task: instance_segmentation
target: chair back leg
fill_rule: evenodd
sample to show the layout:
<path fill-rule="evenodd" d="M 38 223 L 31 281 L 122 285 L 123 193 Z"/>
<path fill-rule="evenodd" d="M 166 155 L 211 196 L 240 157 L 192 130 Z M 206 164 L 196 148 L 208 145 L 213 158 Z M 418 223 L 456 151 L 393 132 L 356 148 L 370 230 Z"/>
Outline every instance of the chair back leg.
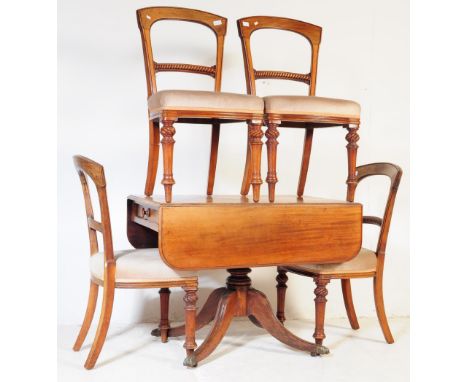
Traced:
<path fill-rule="evenodd" d="M 375 305 L 378 318 L 381 328 L 385 338 L 386 342 L 390 344 L 395 343 L 390 329 L 388 323 L 387 317 L 385 311 L 383 295 L 383 287 L 382 283 L 383 279 L 383 275 L 378 272 L 377 276 L 373 279 Z"/>
<path fill-rule="evenodd" d="M 88 333 L 95 311 L 98 296 L 99 286 L 92 281 L 90 281 L 90 287 L 88 300 L 87 307 L 81 328 L 77 338 L 73 347 L 73 351 L 79 351 Z"/>
<path fill-rule="evenodd" d="M 94 341 L 84 366 L 87 369 L 91 369 L 94 367 L 102 348 L 106 337 L 110 322 L 113 307 L 113 303 L 115 291 L 115 285 L 113 280 L 105 280 L 104 292 L 101 311 L 100 318 Z"/>
<path fill-rule="evenodd" d="M 352 294 L 351 283 L 351 279 L 341 279 L 341 283 L 343 298 L 348 318 L 352 329 L 356 330 L 359 329 L 359 325 L 357 317 L 354 306 Z"/>

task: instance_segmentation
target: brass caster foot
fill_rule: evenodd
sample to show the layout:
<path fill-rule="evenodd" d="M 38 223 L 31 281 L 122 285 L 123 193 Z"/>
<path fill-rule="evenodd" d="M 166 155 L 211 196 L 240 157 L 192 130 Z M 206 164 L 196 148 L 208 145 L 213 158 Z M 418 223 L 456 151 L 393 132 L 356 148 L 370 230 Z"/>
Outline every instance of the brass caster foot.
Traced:
<path fill-rule="evenodd" d="M 160 337 L 161 336 L 161 332 L 159 328 L 155 328 L 157 329 L 153 329 L 151 332 L 151 335 L 156 337 Z"/>
<path fill-rule="evenodd" d="M 197 366 L 197 362 L 196 357 L 194 354 L 192 354 L 188 356 L 184 359 L 183 365 L 188 367 L 192 367 L 192 368 Z"/>
<path fill-rule="evenodd" d="M 330 351 L 329 350 L 327 347 L 321 345 L 317 345 L 315 351 L 313 352 L 311 352 L 311 356 L 314 357 L 326 354 L 329 354 Z"/>

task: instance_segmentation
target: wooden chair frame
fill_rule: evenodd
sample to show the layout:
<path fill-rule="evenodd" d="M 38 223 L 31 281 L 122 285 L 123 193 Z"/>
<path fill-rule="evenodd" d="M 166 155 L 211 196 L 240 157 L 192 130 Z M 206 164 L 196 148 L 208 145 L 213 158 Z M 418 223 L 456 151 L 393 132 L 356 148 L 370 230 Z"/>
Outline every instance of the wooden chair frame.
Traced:
<path fill-rule="evenodd" d="M 246 81 L 248 94 L 256 94 L 255 80 L 260 79 L 277 79 L 301 82 L 308 85 L 308 96 L 315 96 L 318 62 L 319 48 L 321 40 L 322 28 L 312 24 L 297 20 L 287 18 L 266 16 L 252 16 L 237 20 L 238 30 L 242 45 Z M 268 171 L 266 180 L 269 188 L 269 199 L 273 203 L 275 195 L 275 186 L 277 182 L 276 165 L 277 149 L 279 133 L 278 127 L 305 128 L 305 133 L 300 175 L 297 190 L 298 197 L 303 197 L 308 170 L 312 146 L 314 127 L 322 127 L 343 126 L 349 131 L 346 136 L 348 156 L 348 200 L 356 185 L 355 173 L 357 150 L 359 137 L 357 133 L 360 121 L 354 118 L 314 116 L 308 115 L 266 113 L 265 118 L 268 159 Z M 262 29 L 273 29 L 289 31 L 296 33 L 307 39 L 311 47 L 311 61 L 309 74 L 270 70 L 260 71 L 255 69 L 253 64 L 250 40 L 252 33 Z M 241 195 L 248 195 L 252 173 L 249 145 L 248 145 L 244 176 L 241 191 Z"/>
<path fill-rule="evenodd" d="M 194 73 L 214 77 L 214 91 L 219 92 L 221 87 L 224 40 L 227 27 L 227 19 L 221 16 L 199 10 L 171 7 L 150 7 L 137 10 L 137 18 L 142 40 L 146 73 L 148 97 L 157 92 L 156 79 L 156 73 L 165 71 Z M 259 114 L 240 112 L 222 112 L 191 110 L 171 110 L 149 114 L 149 151 L 147 177 L 145 188 L 145 194 L 150 197 L 154 190 L 159 154 L 159 123 L 164 124 L 161 130 L 162 138 L 164 173 L 162 183 L 164 185 L 167 203 L 171 201 L 172 195 L 172 187 L 175 182 L 172 173 L 173 150 L 175 129 L 173 125 L 177 122 L 183 123 L 212 124 L 210 159 L 207 190 L 207 195 L 212 195 L 214 184 L 217 161 L 220 129 L 220 124 L 234 122 L 245 121 L 249 122 L 249 136 L 253 135 L 250 140 L 254 151 L 261 151 L 261 146 L 258 142 L 257 136 L 261 133 L 261 121 L 263 116 Z M 177 63 L 158 63 L 154 60 L 152 48 L 150 31 L 154 23 L 163 20 L 176 20 L 197 23 L 207 27 L 214 32 L 216 39 L 216 63 L 212 66 L 206 66 Z M 258 175 L 253 180 L 258 200 L 261 178 L 258 169 Z M 261 166 L 258 158 L 258 164 L 252 164 L 256 168 Z M 255 155 L 260 157 L 260 153 Z"/>
<path fill-rule="evenodd" d="M 353 329 L 358 329 L 359 325 L 356 314 L 352 297 L 351 278 L 373 278 L 374 298 L 378 319 L 386 341 L 390 344 L 394 342 L 385 312 L 383 294 L 383 275 L 386 249 L 391 220 L 396 196 L 402 175 L 402 170 L 399 166 L 389 163 L 374 163 L 357 167 L 356 171 L 358 183 L 369 177 L 376 176 L 386 176 L 390 178 L 390 185 L 383 218 L 372 216 L 363 216 L 363 223 L 380 226 L 380 231 L 377 246 L 375 252 L 377 259 L 376 270 L 372 272 L 367 271 L 350 273 L 338 272 L 324 275 L 312 272 L 300 267 L 290 266 L 278 267 L 277 286 L 277 317 L 282 322 L 286 321 L 284 316 L 286 285 L 288 278 L 285 273 L 289 272 L 313 278 L 316 284 L 315 295 L 315 326 L 314 336 L 316 343 L 321 345 L 325 337 L 324 326 L 327 285 L 331 279 L 341 279 L 343 298 L 350 324 Z M 350 196 L 354 199 L 354 193 Z"/>
<path fill-rule="evenodd" d="M 160 288 L 161 316 L 159 328 L 161 332 L 162 342 L 167 342 L 167 334 L 170 328 L 168 319 L 169 299 L 170 287 L 181 287 L 185 290 L 186 340 L 184 346 L 187 350 L 187 355 L 191 355 L 196 347 L 195 339 L 196 311 L 196 305 L 198 285 L 196 278 L 165 281 L 115 282 L 116 264 L 112 240 L 112 234 L 106 187 L 106 181 L 103 166 L 88 158 L 78 155 L 73 157 L 74 163 L 80 178 L 85 204 L 88 231 L 90 242 L 90 255 L 92 256 L 99 251 L 97 232 L 103 234 L 104 256 L 104 276 L 103 281 L 91 277 L 90 288 L 86 312 L 80 331 L 73 347 L 73 351 L 79 351 L 86 337 L 93 319 L 97 301 L 99 286 L 103 287 L 103 297 L 100 318 L 94 341 L 84 366 L 88 369 L 92 369 L 98 358 L 106 337 L 112 313 L 115 288 Z M 101 222 L 95 220 L 87 177 L 95 184 L 98 196 L 101 218 Z"/>

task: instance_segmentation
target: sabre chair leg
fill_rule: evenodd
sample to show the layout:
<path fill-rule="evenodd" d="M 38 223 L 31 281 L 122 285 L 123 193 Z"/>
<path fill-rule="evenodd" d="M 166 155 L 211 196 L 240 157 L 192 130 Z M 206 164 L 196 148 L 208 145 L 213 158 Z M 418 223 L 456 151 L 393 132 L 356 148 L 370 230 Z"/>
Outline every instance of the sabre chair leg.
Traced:
<path fill-rule="evenodd" d="M 285 299 L 286 295 L 287 285 L 286 285 L 288 280 L 287 271 L 278 267 L 276 280 L 277 282 L 277 311 L 276 316 L 281 323 L 284 323 L 285 319 Z"/>
<path fill-rule="evenodd" d="M 106 282 L 104 286 L 104 291 L 101 311 L 100 318 L 94 341 L 84 366 L 87 369 L 92 369 L 95 365 L 100 353 L 106 337 L 110 322 L 113 306 L 114 295 L 115 291 L 114 282 Z"/>
<path fill-rule="evenodd" d="M 214 186 L 216 170 L 218 153 L 219 140 L 220 130 L 220 123 L 213 123 L 212 126 L 211 144 L 210 157 L 209 170 L 207 190 L 207 195 L 212 195 Z"/>
<path fill-rule="evenodd" d="M 246 159 L 245 164 L 243 180 L 241 188 L 241 195 L 246 196 L 249 192 L 252 175 L 251 156 L 250 140 L 248 135 L 247 140 Z"/>
<path fill-rule="evenodd" d="M 302 159 L 301 166 L 300 175 L 298 183 L 297 194 L 298 198 L 303 196 L 308 172 L 311 153 L 314 128 L 306 128 L 305 133 Z"/>
<path fill-rule="evenodd" d="M 171 293 L 169 288 L 162 288 L 159 290 L 160 298 L 160 316 L 161 314 L 159 325 L 160 334 L 161 338 L 161 342 L 166 343 L 168 340 L 168 332 L 170 328 L 169 317 L 168 319 L 169 313 L 169 307 L 170 293 Z"/>
<path fill-rule="evenodd" d="M 348 319 L 352 329 L 356 330 L 359 329 L 359 324 L 355 310 L 353 301 L 351 285 L 351 279 L 341 279 L 341 283 L 343 298 L 345 306 Z"/>
<path fill-rule="evenodd" d="M 159 120 L 153 120 L 149 122 L 149 148 L 147 170 L 147 174 L 145 188 L 145 195 L 150 196 L 153 194 L 157 172 L 159 159 L 159 147 L 160 143 Z"/>
<path fill-rule="evenodd" d="M 389 345 L 395 342 L 390 329 L 385 311 L 383 295 L 382 279 L 382 275 L 378 275 L 373 279 L 375 305 L 380 325 L 386 341 Z"/>
<path fill-rule="evenodd" d="M 327 300 L 326 297 L 328 293 L 327 287 L 326 287 L 330 280 L 328 277 L 318 276 L 313 278 L 316 285 L 314 292 L 315 296 L 315 330 L 313 336 L 317 345 L 322 345 L 324 338 L 326 337 L 324 329 L 325 315 L 326 304 Z"/>
<path fill-rule="evenodd" d="M 79 351 L 88 333 L 95 311 L 97 300 L 99 288 L 97 284 L 90 280 L 90 287 L 88 301 L 86 310 L 82 325 L 80 331 L 73 347 L 73 351 Z"/>

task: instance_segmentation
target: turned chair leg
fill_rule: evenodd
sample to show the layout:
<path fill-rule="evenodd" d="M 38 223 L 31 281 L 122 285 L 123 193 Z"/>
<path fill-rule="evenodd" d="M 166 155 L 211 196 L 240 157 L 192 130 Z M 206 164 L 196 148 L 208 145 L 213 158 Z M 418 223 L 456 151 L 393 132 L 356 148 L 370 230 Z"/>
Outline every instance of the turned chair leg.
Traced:
<path fill-rule="evenodd" d="M 163 178 L 161 183 L 164 185 L 165 193 L 165 199 L 168 204 L 172 201 L 172 187 L 175 182 L 173 175 L 173 150 L 175 141 L 173 137 L 176 131 L 174 127 L 174 120 L 168 120 L 166 119 L 162 121 L 163 126 L 161 129 L 161 134 L 163 137 L 161 141 L 162 145 L 163 153 Z"/>
<path fill-rule="evenodd" d="M 102 304 L 100 318 L 94 341 L 84 366 L 87 369 L 92 369 L 95 365 L 100 353 L 106 337 L 108 330 L 110 322 L 113 306 L 114 295 L 115 291 L 114 282 L 106 282 L 104 286 L 104 291 Z"/>
<path fill-rule="evenodd" d="M 357 125 L 352 127 L 348 126 L 346 128 L 348 132 L 345 138 L 347 142 L 348 142 L 346 146 L 347 150 L 348 162 L 348 177 L 346 182 L 347 184 L 347 201 L 354 201 L 355 192 L 357 185 L 356 162 L 357 158 L 358 142 L 360 138 L 358 133 L 359 125 Z"/>
<path fill-rule="evenodd" d="M 315 330 L 313 336 L 317 345 L 322 345 L 323 341 L 326 336 L 324 331 L 325 313 L 326 304 L 327 300 L 326 297 L 328 293 L 327 287 L 326 287 L 330 280 L 328 277 L 318 276 L 313 278 L 316 285 L 314 292 L 315 296 Z"/>
<path fill-rule="evenodd" d="M 268 169 L 266 181 L 268 183 L 269 201 L 274 203 L 275 195 L 275 186 L 278 180 L 277 177 L 276 167 L 277 149 L 278 142 L 277 139 L 279 135 L 278 127 L 279 121 L 268 121 L 268 127 L 265 134 L 267 138 L 267 143 L 266 141 L 267 149 Z"/>
<path fill-rule="evenodd" d="M 287 271 L 282 269 L 278 267 L 278 273 L 276 278 L 277 284 L 276 289 L 277 287 L 277 311 L 276 316 L 281 323 L 284 323 L 285 319 L 285 301 L 287 285 L 286 285 L 288 280 Z"/>
<path fill-rule="evenodd" d="M 186 354 L 187 356 L 184 361 L 184 366 L 194 367 L 197 366 L 197 361 L 194 352 L 197 347 L 195 340 L 196 322 L 196 303 L 198 299 L 197 292 L 197 287 L 183 287 L 185 294 L 184 298 L 185 306 L 185 342 L 183 346 L 186 350 Z"/>
<path fill-rule="evenodd" d="M 86 310 L 82 325 L 80 331 L 73 347 L 73 351 L 79 351 L 88 333 L 95 311 L 97 300 L 99 288 L 97 284 L 90 280 L 90 287 L 88 301 Z"/>
<path fill-rule="evenodd" d="M 342 279 L 341 282 L 342 292 L 348 319 L 352 329 L 356 330 L 359 329 L 359 325 L 354 306 L 353 302 L 351 284 L 351 279 Z"/>
<path fill-rule="evenodd" d="M 262 124 L 261 121 L 249 121 L 249 139 L 251 162 L 252 175 L 250 181 L 252 186 L 253 192 L 253 198 L 254 202 L 258 202 L 260 198 L 260 187 L 262 183 L 261 172 L 261 160 L 262 142 L 263 132 L 261 128 Z"/>
<path fill-rule="evenodd" d="M 395 343 L 390 329 L 388 323 L 387 317 L 385 311 L 383 295 L 383 287 L 382 283 L 383 279 L 382 275 L 378 275 L 373 279 L 374 293 L 374 297 L 376 310 L 380 325 L 386 341 L 389 344 Z"/>
<path fill-rule="evenodd" d="M 168 332 L 170 328 L 170 325 L 168 317 L 169 313 L 169 303 L 170 293 L 171 293 L 169 288 L 162 288 L 159 290 L 160 298 L 160 311 L 161 311 L 160 315 L 159 330 L 160 330 L 161 342 L 166 343 L 168 340 Z"/>

